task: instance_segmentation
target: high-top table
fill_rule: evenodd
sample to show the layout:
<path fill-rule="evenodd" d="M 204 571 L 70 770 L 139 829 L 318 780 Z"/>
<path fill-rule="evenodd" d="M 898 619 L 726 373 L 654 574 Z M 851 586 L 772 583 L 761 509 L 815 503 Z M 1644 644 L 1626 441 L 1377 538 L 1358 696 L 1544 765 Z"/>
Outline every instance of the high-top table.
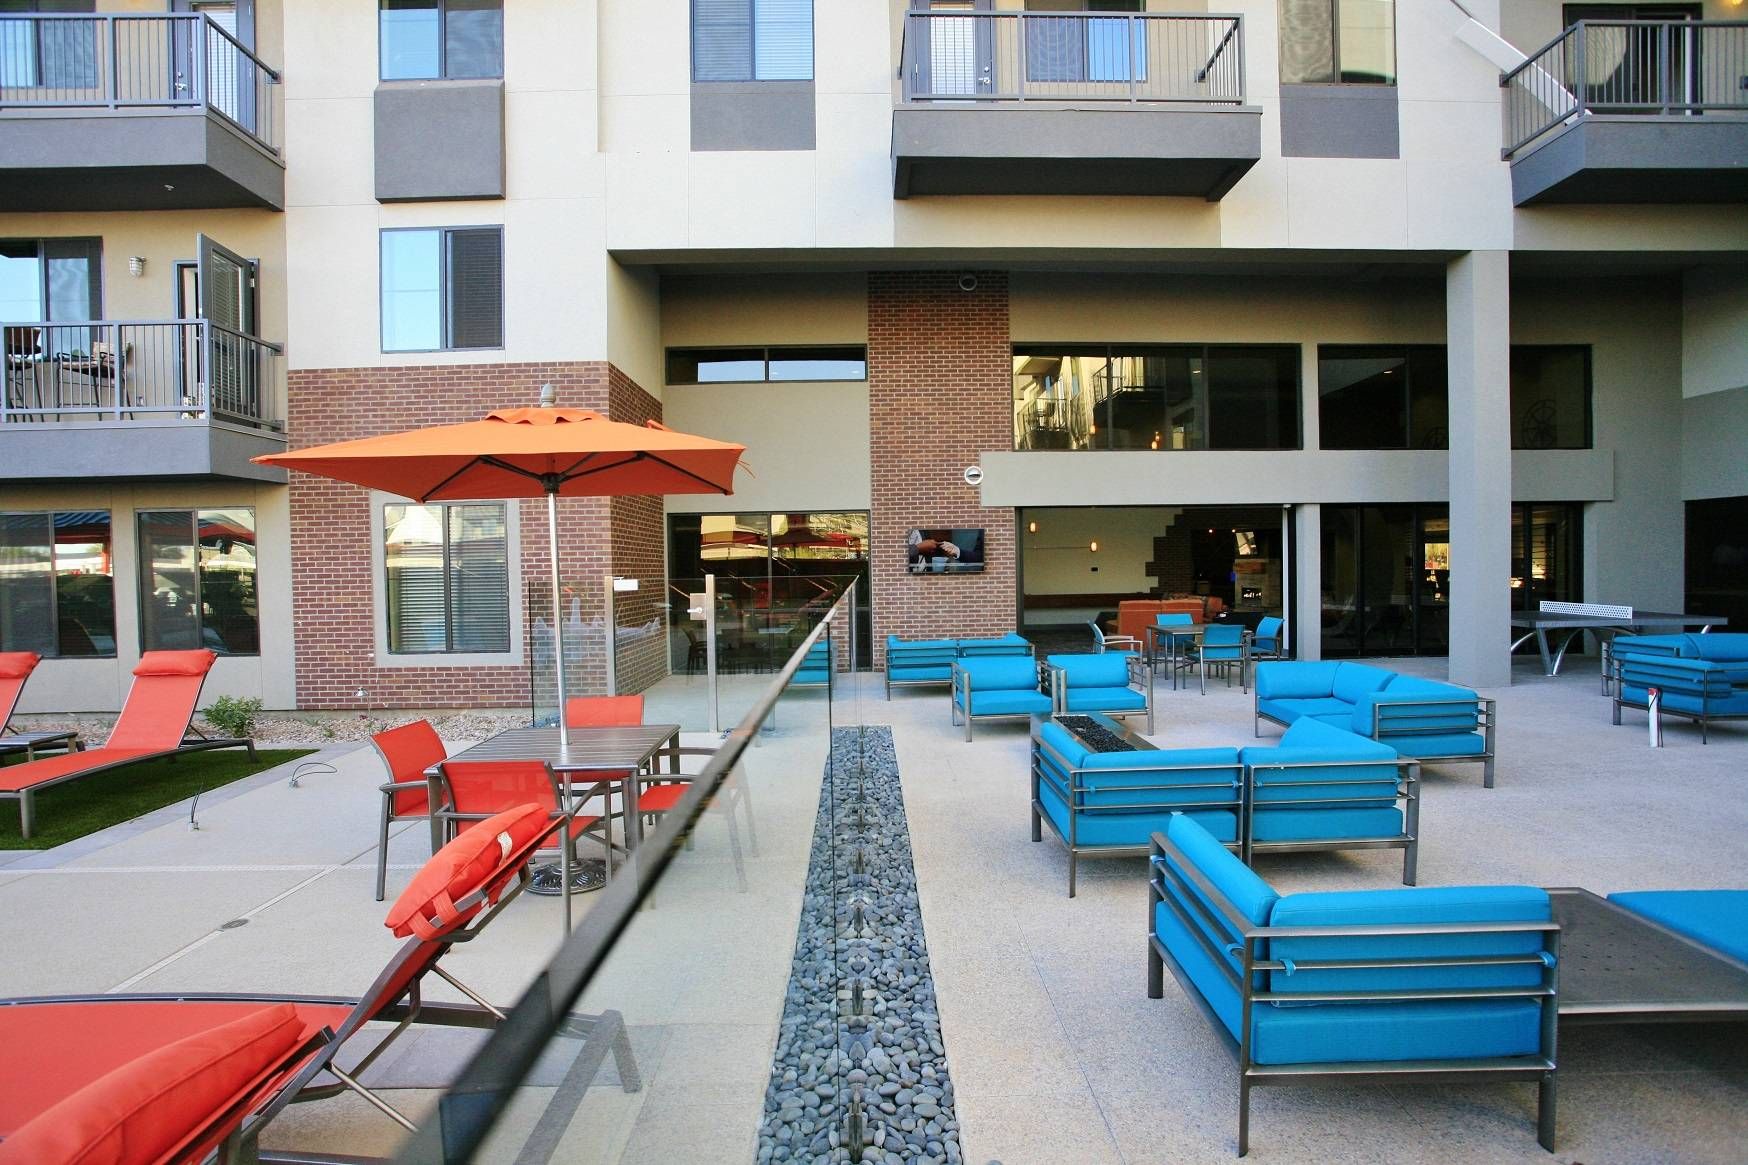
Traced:
<path fill-rule="evenodd" d="M 640 784 L 664 775 L 656 771 L 657 757 L 667 754 L 669 773 L 679 773 L 679 724 L 659 724 L 634 726 L 571 728 L 569 749 L 562 746 L 558 728 L 518 728 L 504 731 L 451 757 L 445 761 L 482 761 L 527 760 L 546 762 L 559 776 L 587 789 L 608 782 L 618 784 L 625 818 L 625 844 L 629 852 L 641 838 L 641 820 L 637 811 Z M 437 765 L 425 770 L 430 789 L 429 805 L 438 806 L 441 792 Z M 441 846 L 441 823 L 434 812 L 431 817 L 433 852 Z M 617 775 L 590 779 L 589 773 Z"/>
<path fill-rule="evenodd" d="M 1178 688 L 1179 655 L 1180 647 L 1187 642 L 1199 642 L 1206 630 L 1206 623 L 1161 625 L 1156 623 L 1143 627 L 1146 652 L 1156 671 L 1162 649 L 1165 654 L 1173 690 Z"/>

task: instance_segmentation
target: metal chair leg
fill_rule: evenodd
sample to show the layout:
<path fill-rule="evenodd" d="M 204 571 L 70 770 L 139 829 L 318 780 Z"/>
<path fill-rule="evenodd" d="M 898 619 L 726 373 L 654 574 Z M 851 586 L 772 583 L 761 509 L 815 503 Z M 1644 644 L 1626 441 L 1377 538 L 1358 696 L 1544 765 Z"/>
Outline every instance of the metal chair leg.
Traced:
<path fill-rule="evenodd" d="M 392 794 L 384 794 L 380 825 L 376 886 L 376 902 L 383 902 L 385 897 L 387 853 L 391 820 Z"/>

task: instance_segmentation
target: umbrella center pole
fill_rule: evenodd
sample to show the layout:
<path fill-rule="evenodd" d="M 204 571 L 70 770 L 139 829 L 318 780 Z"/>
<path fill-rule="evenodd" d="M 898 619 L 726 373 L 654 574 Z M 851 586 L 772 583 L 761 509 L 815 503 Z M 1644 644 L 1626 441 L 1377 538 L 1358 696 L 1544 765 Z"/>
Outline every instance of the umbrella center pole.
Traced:
<path fill-rule="evenodd" d="M 557 493 L 560 479 L 555 475 L 545 475 L 543 483 L 546 487 L 549 533 L 549 556 L 554 618 L 553 622 L 555 651 L 557 712 L 561 749 L 568 752 L 570 742 L 566 712 L 567 695 L 565 670 L 564 621 L 561 609 L 562 605 L 559 546 L 557 531 Z"/>

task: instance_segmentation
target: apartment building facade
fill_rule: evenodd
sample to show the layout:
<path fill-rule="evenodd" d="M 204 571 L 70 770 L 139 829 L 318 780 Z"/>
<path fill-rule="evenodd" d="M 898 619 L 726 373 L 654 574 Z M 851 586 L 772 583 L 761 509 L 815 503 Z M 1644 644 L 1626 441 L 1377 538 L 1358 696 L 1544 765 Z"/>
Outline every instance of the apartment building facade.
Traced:
<path fill-rule="evenodd" d="M 1249 0 L 1234 4 L 988 0 L 403 0 L 161 4 L 0 2 L 0 313 L 6 328 L 7 400 L 0 417 L 0 646 L 44 653 L 32 709 L 113 709 L 141 649 L 205 644 L 223 653 L 208 690 L 310 709 L 524 705 L 550 619 L 579 624 L 578 684 L 605 685 L 602 581 L 638 579 L 617 610 L 616 684 L 638 689 L 685 661 L 665 629 L 701 570 L 732 573 L 749 609 L 800 601 L 811 578 L 849 572 L 866 579 L 874 655 L 886 635 L 974 634 L 1090 618 L 1125 595 L 1187 591 L 1289 619 L 1297 654 L 1448 653 L 1454 677 L 1485 685 L 1508 679 L 1509 611 L 1543 596 L 1679 609 L 1704 577 L 1727 599 L 1748 541 L 1731 533 L 1748 480 L 1748 14 L 1730 0 L 1669 5 L 1427 0 Z M 549 383 L 558 402 L 746 443 L 736 496 L 566 501 L 559 513 L 566 595 L 541 590 L 544 508 L 489 500 L 437 508 L 250 465 L 250 455 L 533 405 Z M 918 533 L 974 531 L 981 571 L 913 569 Z"/>

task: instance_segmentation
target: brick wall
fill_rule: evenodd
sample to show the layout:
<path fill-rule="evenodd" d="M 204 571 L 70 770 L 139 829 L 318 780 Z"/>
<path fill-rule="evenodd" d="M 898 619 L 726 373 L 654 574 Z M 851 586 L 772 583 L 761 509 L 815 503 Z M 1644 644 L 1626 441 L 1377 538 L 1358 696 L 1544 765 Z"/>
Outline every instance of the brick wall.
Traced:
<path fill-rule="evenodd" d="M 1012 370 L 1006 273 L 979 272 L 975 291 L 960 290 L 958 272 L 874 272 L 868 278 L 868 370 L 871 416 L 872 496 L 870 563 L 876 666 L 883 662 L 885 637 L 996 634 L 1015 629 L 1017 614 L 1017 575 L 1013 509 L 980 507 L 977 489 L 966 484 L 961 474 L 986 451 L 1012 448 Z M 905 537 L 912 526 L 983 527 L 986 540 L 986 568 L 976 575 L 909 575 L 905 569 Z"/>
<path fill-rule="evenodd" d="M 618 497 L 610 500 L 610 539 L 613 573 L 639 580 L 639 590 L 616 595 L 616 624 L 630 633 L 623 634 L 617 658 L 617 684 L 620 692 L 641 692 L 667 675 L 669 666 L 666 626 L 666 576 L 664 503 L 660 497 Z M 616 367 L 609 365 L 608 412 L 614 419 L 634 423 L 662 419 L 662 405 Z"/>
<path fill-rule="evenodd" d="M 513 634 L 524 637 L 522 666 L 456 667 L 432 656 L 428 665 L 377 667 L 371 550 L 380 522 L 364 489 L 294 472 L 290 485 L 292 576 L 298 705 L 305 709 L 497 707 L 526 706 L 530 700 L 528 660 L 535 656 L 525 632 L 536 616 L 551 619 L 546 504 L 542 499 L 519 501 L 520 579 L 529 606 Z M 633 422 L 660 415 L 660 404 L 606 361 L 298 370 L 288 375 L 288 429 L 297 448 L 406 429 L 478 419 L 493 408 L 536 404 L 542 383 L 553 383 L 561 406 L 594 408 Z M 642 576 L 652 552 L 658 579 L 662 560 L 660 499 L 584 499 L 559 500 L 560 560 L 562 579 L 582 583 L 577 605 L 565 604 L 565 617 L 598 626 L 601 616 L 600 581 L 611 571 Z M 570 684 L 576 693 L 605 691 L 603 640 L 598 634 L 568 651 Z M 639 666 L 620 672 L 621 691 L 637 691 L 660 676 L 638 654 Z M 621 522 L 620 506 L 634 517 Z"/>

